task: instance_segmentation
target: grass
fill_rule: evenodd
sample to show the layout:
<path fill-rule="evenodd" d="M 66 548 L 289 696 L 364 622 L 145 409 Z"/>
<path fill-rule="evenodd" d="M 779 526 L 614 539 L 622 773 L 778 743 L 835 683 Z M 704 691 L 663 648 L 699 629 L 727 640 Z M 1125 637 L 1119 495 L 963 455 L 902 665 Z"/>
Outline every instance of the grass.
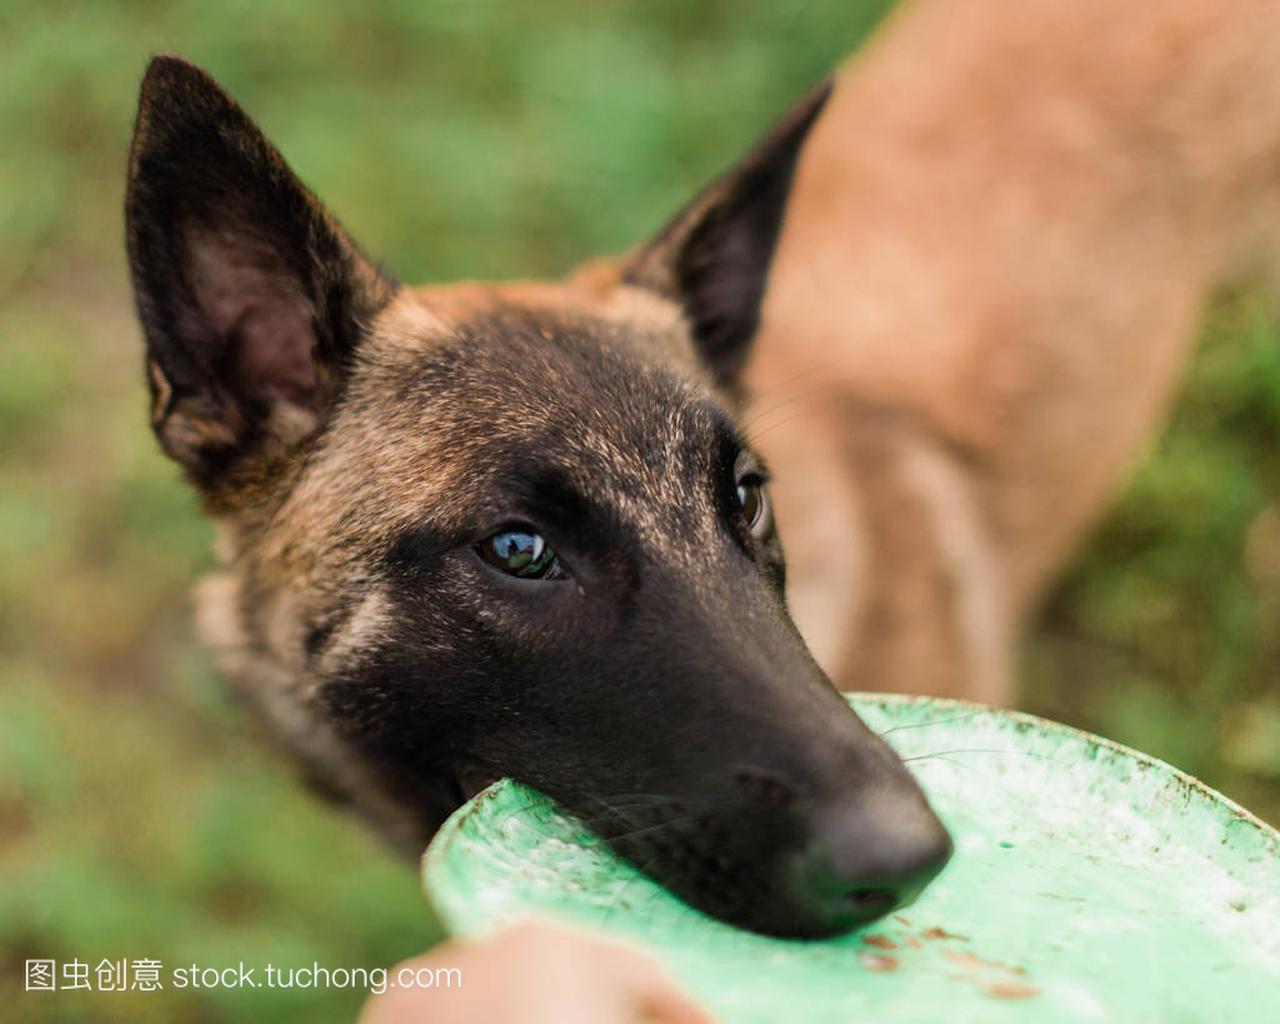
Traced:
<path fill-rule="evenodd" d="M 352 1019 L 361 994 L 309 990 L 23 995 L 24 959 L 158 958 L 166 963 L 378 966 L 421 950 L 436 937 L 411 874 L 354 827 L 310 799 L 262 749 L 191 641 L 185 593 L 208 559 L 209 531 L 147 432 L 138 340 L 122 258 L 120 196 L 136 86 L 148 53 L 175 49 L 210 67 L 259 120 L 299 171 L 365 244 L 408 280 L 546 275 L 644 236 L 866 33 L 885 3 L 650 0 L 615 4 L 381 0 L 356 6 L 286 3 L 0 3 L 0 573 L 0 1002 L 30 1021 L 284 1021 Z M 1280 821 L 1280 702 L 1276 686 L 1280 607 L 1280 358 L 1274 314 L 1258 295 L 1238 294 L 1215 312 L 1175 420 L 1051 603 L 1025 655 L 1030 704 L 1169 758 Z"/>

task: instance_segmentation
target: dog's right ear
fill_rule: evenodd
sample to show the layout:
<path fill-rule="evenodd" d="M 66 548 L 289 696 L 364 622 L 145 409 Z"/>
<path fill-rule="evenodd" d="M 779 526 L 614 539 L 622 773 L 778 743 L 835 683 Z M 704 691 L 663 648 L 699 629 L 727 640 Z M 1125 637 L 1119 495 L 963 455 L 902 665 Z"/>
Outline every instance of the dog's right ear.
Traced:
<path fill-rule="evenodd" d="M 732 386 L 744 365 L 759 324 L 761 303 L 799 152 L 830 94 L 833 83 L 829 78 L 809 93 L 736 165 L 708 186 L 650 241 L 633 252 L 622 265 L 622 281 L 657 292 L 682 306 L 698 355 L 719 384 Z"/>
<path fill-rule="evenodd" d="M 333 403 L 362 330 L 394 290 L 391 282 L 378 273 L 299 181 L 245 113 L 204 70 L 177 57 L 161 56 L 152 61 L 143 80 L 129 167 L 126 210 L 128 256 L 139 314 L 146 337 L 153 427 L 163 447 L 211 497 L 230 491 L 247 469 L 288 450 L 314 431 Z"/>

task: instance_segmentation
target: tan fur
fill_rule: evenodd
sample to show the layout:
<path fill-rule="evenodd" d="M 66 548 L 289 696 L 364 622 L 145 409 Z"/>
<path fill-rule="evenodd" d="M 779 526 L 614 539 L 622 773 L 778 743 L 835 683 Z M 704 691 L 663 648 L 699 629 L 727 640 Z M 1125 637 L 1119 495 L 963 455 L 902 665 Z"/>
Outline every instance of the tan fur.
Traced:
<path fill-rule="evenodd" d="M 1104 0 L 916 0 L 900 10 L 843 73 L 802 154 L 773 267 L 749 382 L 754 392 L 791 403 L 760 422 L 753 433 L 776 472 L 775 498 L 790 559 L 793 607 L 827 669 L 844 688 L 926 690 L 1010 702 L 1010 640 L 1159 424 L 1178 382 L 1208 291 L 1275 242 L 1280 180 L 1280 5 L 1259 0 L 1164 0 L 1149 5 Z M 814 498 L 816 473 L 836 492 L 856 486 L 871 576 L 821 555 L 830 545 L 829 509 Z M 903 443 L 873 480 L 842 438 L 869 429 L 849 409 L 868 403 L 895 411 Z M 863 608 L 835 643 L 825 605 Z M 920 589 L 927 577 L 951 579 L 952 597 Z"/>

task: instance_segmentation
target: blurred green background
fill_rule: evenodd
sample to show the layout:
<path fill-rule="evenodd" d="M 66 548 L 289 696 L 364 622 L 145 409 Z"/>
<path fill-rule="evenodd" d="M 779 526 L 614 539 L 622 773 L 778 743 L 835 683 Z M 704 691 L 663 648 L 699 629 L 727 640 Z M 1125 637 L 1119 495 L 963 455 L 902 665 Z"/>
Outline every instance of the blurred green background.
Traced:
<path fill-rule="evenodd" d="M 0 1005 L 31 1021 L 352 1020 L 363 994 L 321 990 L 23 994 L 22 961 L 152 957 L 176 965 L 378 966 L 419 951 L 435 938 L 412 875 L 351 823 L 318 805 L 260 748 L 241 712 L 224 698 L 188 626 L 187 589 L 208 559 L 209 532 L 173 468 L 157 454 L 146 427 L 139 347 L 121 249 L 122 176 L 137 84 L 149 53 L 175 49 L 209 67 L 257 118 L 299 172 L 368 247 L 408 280 L 559 274 L 584 256 L 623 248 L 646 234 L 864 36 L 886 1 L 652 0 L 631 3 L 384 0 L 340 7 L 290 2 L 2 3 L 0 24 Z M 1174 420 L 1052 601 L 1025 652 L 1026 703 L 1165 757 L 1280 822 L 1280 455 L 1280 349 L 1275 312 L 1259 294 L 1243 291 L 1218 304 Z"/>

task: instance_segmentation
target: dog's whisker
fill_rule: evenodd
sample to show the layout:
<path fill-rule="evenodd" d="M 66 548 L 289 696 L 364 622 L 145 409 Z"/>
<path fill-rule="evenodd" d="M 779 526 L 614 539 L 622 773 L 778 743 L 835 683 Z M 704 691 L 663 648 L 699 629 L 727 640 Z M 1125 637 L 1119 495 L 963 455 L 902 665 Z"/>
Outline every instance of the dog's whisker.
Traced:
<path fill-rule="evenodd" d="M 985 709 L 976 709 L 960 715 L 938 719 L 933 719 L 925 722 L 907 723 L 891 727 L 877 734 L 881 737 L 886 736 L 898 731 L 922 728 L 948 724 L 965 720 L 981 713 Z"/>
<path fill-rule="evenodd" d="M 753 444 L 758 444 L 761 439 L 779 428 L 799 419 L 812 415 L 812 411 L 807 409 L 806 410 L 792 414 L 770 424 L 762 430 L 754 431 L 747 434 Z"/>
<path fill-rule="evenodd" d="M 628 820 L 632 820 L 628 812 L 636 812 L 675 805 L 676 801 L 669 797 L 646 794 L 629 794 L 612 798 L 608 798 L 592 794 L 582 794 L 590 801 L 597 804 L 608 814 Z"/>
<path fill-rule="evenodd" d="M 966 772 L 974 771 L 973 766 L 967 765 L 943 754 L 936 754 L 934 755 L 926 755 L 920 758 L 909 758 L 903 760 L 922 760 L 926 762 L 924 766 L 927 767 L 929 763 L 944 762 L 962 770 Z"/>
<path fill-rule="evenodd" d="M 763 432 L 768 432 L 776 424 L 770 421 L 772 417 L 778 417 L 789 412 L 796 416 L 805 416 L 814 414 L 812 408 L 808 404 L 812 394 L 800 394 L 778 403 L 745 420 L 741 428 L 743 435 L 752 438 L 758 437 Z M 799 412 L 793 412 L 798 406 L 804 406 Z M 779 422 L 785 422 L 780 417 Z"/>
<path fill-rule="evenodd" d="M 510 809 L 508 813 L 504 815 L 499 827 L 504 828 L 510 823 L 530 814 L 542 806 L 541 801 L 535 798 L 531 798 L 520 804 Z"/>
<path fill-rule="evenodd" d="M 602 794 L 584 790 L 578 790 L 577 795 L 589 800 L 604 803 L 612 803 L 618 801 L 645 800 L 656 801 L 672 801 L 676 799 L 673 795 L 662 793 L 650 793 L 629 791 L 613 794 Z"/>
<path fill-rule="evenodd" d="M 611 797 L 591 797 L 596 801 L 608 806 L 621 807 L 644 806 L 659 806 L 678 802 L 675 797 L 661 794 L 626 793 Z"/>
<path fill-rule="evenodd" d="M 828 370 L 837 365 L 836 361 L 830 360 L 812 365 L 789 376 L 769 387 L 748 396 L 744 404 L 744 411 L 752 411 L 760 402 L 789 387 L 800 380 Z"/>
<path fill-rule="evenodd" d="M 745 433 L 750 434 L 756 424 L 779 412 L 793 407 L 798 403 L 810 399 L 815 391 L 805 391 L 781 399 L 745 418 L 740 429 Z"/>
<path fill-rule="evenodd" d="M 614 835 L 608 835 L 598 834 L 594 843 L 588 845 L 613 844 L 631 840 L 641 836 L 662 832 L 662 831 L 699 820 L 698 816 L 689 816 L 681 818 L 669 819 L 652 825 L 640 827 Z"/>
<path fill-rule="evenodd" d="M 969 754 L 1003 754 L 1029 757 L 1051 761 L 1058 760 L 1050 755 L 1032 751 L 992 748 L 959 748 L 951 750 L 946 750 L 928 754 L 915 755 L 901 758 L 902 762 L 909 762 L 948 755 Z"/>

